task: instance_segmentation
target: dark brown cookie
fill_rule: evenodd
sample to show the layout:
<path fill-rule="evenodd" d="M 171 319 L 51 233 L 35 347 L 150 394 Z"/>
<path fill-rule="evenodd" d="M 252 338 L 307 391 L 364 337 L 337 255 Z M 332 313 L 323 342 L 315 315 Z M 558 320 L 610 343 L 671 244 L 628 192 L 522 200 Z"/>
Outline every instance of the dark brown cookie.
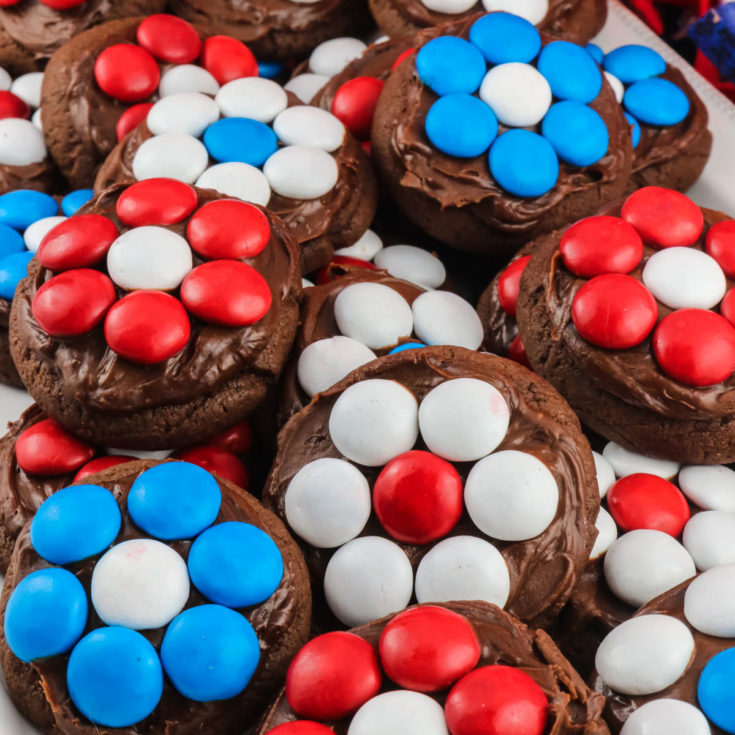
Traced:
<path fill-rule="evenodd" d="M 5 383 L 13 386 L 22 387 L 23 385 L 14 363 L 10 354 L 10 345 L 8 331 L 8 322 L 10 310 L 10 303 L 3 299 L 0 299 L 0 383 Z"/>

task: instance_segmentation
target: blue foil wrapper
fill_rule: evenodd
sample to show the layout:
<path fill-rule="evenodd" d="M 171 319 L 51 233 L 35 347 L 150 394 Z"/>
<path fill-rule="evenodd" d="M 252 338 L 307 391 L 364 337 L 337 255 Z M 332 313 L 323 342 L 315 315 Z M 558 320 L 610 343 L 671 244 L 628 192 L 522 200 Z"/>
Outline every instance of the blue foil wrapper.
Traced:
<path fill-rule="evenodd" d="M 689 27 L 688 34 L 702 52 L 717 68 L 723 80 L 735 83 L 735 2 L 725 2 L 707 13 Z"/>

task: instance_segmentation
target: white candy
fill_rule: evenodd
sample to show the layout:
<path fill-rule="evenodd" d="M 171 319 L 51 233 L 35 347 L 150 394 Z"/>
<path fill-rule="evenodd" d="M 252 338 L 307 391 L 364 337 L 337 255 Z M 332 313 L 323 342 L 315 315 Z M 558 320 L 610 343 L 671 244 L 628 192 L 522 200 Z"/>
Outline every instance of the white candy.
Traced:
<path fill-rule="evenodd" d="M 615 76 L 608 71 L 604 71 L 604 76 L 611 87 L 613 91 L 618 104 L 622 104 L 624 96 L 625 90 L 623 83 Z"/>
<path fill-rule="evenodd" d="M 318 147 L 305 145 L 295 145 L 282 148 L 268 158 L 263 167 L 263 171 L 272 190 L 284 197 L 307 200 L 318 198 L 330 191 L 338 181 L 339 171 L 336 161 L 330 154 Z"/>
<path fill-rule="evenodd" d="M 683 544 L 692 557 L 698 570 L 703 571 L 726 564 L 735 564 L 735 513 L 727 511 L 714 510 L 704 511 L 693 516 L 684 527 L 682 539 Z"/>
<path fill-rule="evenodd" d="M 421 341 L 428 345 L 452 345 L 474 350 L 479 349 L 484 336 L 482 324 L 476 310 L 466 301 L 456 294 L 445 291 L 431 291 L 421 295 L 413 301 L 412 307 L 414 324 L 414 332 Z"/>
<path fill-rule="evenodd" d="M 355 466 L 343 460 L 334 458 L 320 458 L 302 467 L 291 480 L 285 493 L 285 511 L 287 520 L 293 531 L 311 545 L 318 548 L 334 548 L 354 539 L 363 529 L 371 513 L 371 494 L 368 481 Z"/>
<path fill-rule="evenodd" d="M 302 284 L 302 288 L 314 287 L 312 286 L 316 285 L 311 281 L 310 280 L 303 277 L 302 278 L 301 280 Z"/>
<path fill-rule="evenodd" d="M 10 90 L 12 83 L 12 77 L 4 68 L 0 67 L 0 90 L 6 91 Z"/>
<path fill-rule="evenodd" d="M 430 10 L 440 13 L 449 14 L 456 14 L 465 12 L 476 5 L 477 0 L 421 0 L 422 4 Z"/>
<path fill-rule="evenodd" d="M 696 706 L 680 700 L 664 698 L 647 702 L 631 713 L 622 728 L 620 735 L 712 735 L 707 719 Z"/>
<path fill-rule="evenodd" d="M 401 244 L 388 247 L 377 253 L 374 260 L 376 266 L 387 271 L 393 276 L 416 284 L 427 289 L 435 289 L 442 285 L 446 278 L 446 270 L 440 259 L 423 249 L 410 245 Z"/>
<path fill-rule="evenodd" d="M 133 161 L 133 172 L 137 180 L 160 177 L 171 178 L 188 183 L 194 183 L 207 167 L 209 160 L 207 149 L 200 140 L 184 133 L 166 133 L 148 139 L 142 143 L 136 152 Z"/>
<path fill-rule="evenodd" d="M 552 102 L 552 94 L 548 81 L 536 68 L 528 64 L 512 62 L 497 65 L 489 70 L 480 86 L 479 97 L 488 104 L 494 112 L 500 123 L 512 127 L 524 127 L 536 125 L 543 119 Z"/>
<path fill-rule="evenodd" d="M 345 134 L 345 128 L 342 122 L 330 113 L 319 108 L 306 105 L 300 105 L 287 108 L 276 117 L 273 123 L 273 129 L 281 142 L 287 145 L 303 145 L 314 146 L 328 152 L 333 152 L 342 146 Z"/>
<path fill-rule="evenodd" d="M 437 702 L 426 694 L 405 690 L 396 690 L 377 695 L 363 704 L 351 720 L 347 735 L 448 735 L 443 709 Z"/>
<path fill-rule="evenodd" d="M 149 129 L 155 136 L 165 133 L 183 133 L 196 137 L 201 136 L 208 126 L 219 120 L 219 107 L 211 97 L 197 92 L 185 92 L 166 96 L 155 103 L 148 113 L 146 122 Z"/>
<path fill-rule="evenodd" d="M 309 69 L 313 73 L 331 77 L 341 72 L 348 63 L 362 55 L 366 48 L 366 44 L 356 38 L 346 37 L 339 37 L 323 42 L 316 47 L 309 58 Z"/>
<path fill-rule="evenodd" d="M 688 499 L 703 509 L 719 510 L 735 512 L 735 471 L 722 465 L 708 466 L 690 465 L 682 468 L 678 477 L 679 486 Z"/>
<path fill-rule="evenodd" d="M 624 534 L 610 546 L 605 556 L 604 567 L 605 578 L 610 588 L 616 596 L 636 608 L 648 602 L 660 594 L 693 576 L 696 572 L 694 562 L 685 548 L 672 537 L 664 532 L 646 529 L 638 529 Z"/>
<path fill-rule="evenodd" d="M 410 336 L 413 329 L 413 316 L 411 307 L 400 293 L 386 285 L 372 282 L 364 282 L 350 285 L 340 291 L 334 303 L 334 313 L 337 325 L 341 333 L 358 341 L 372 349 L 379 349 L 395 345 L 400 338 Z"/>
<path fill-rule="evenodd" d="M 694 579 L 689 585 L 684 596 L 684 614 L 690 625 L 702 633 L 722 638 L 735 638 L 735 563 L 709 569 Z"/>
<path fill-rule="evenodd" d="M 112 281 L 125 290 L 145 289 L 170 290 L 177 288 L 192 268 L 192 253 L 188 243 L 183 237 L 166 228 L 154 226 L 143 226 L 126 231 L 113 242 L 107 253 L 107 270 Z"/>
<path fill-rule="evenodd" d="M 678 680 L 687 668 L 694 649 L 694 639 L 688 627 L 677 619 L 666 615 L 653 614 L 634 617 L 622 623 L 605 637 L 597 650 L 595 664 L 598 673 L 607 686 L 619 693 L 637 696 L 653 694 L 666 688 Z"/>
<path fill-rule="evenodd" d="M 41 103 L 41 88 L 44 76 L 43 72 L 33 72 L 24 74 L 16 78 L 11 84 L 10 91 L 26 103 L 31 108 L 39 108 Z"/>
<path fill-rule="evenodd" d="M 637 473 L 644 473 L 656 475 L 664 479 L 671 479 L 679 472 L 680 463 L 648 457 L 631 451 L 614 442 L 609 442 L 603 449 L 602 455 L 612 466 L 616 476 L 620 478 Z"/>
<path fill-rule="evenodd" d="M 6 118 L 0 120 L 0 165 L 21 166 L 42 162 L 48 156 L 42 132 L 30 121 L 18 118 Z"/>
<path fill-rule="evenodd" d="M 376 358 L 375 354 L 362 343 L 352 338 L 341 336 L 337 336 L 313 342 L 303 350 L 299 357 L 297 367 L 297 375 L 300 386 L 311 397 L 335 384 L 353 370 Z"/>
<path fill-rule="evenodd" d="M 329 81 L 329 77 L 324 75 L 311 73 L 304 73 L 291 78 L 284 86 L 285 90 L 292 93 L 305 104 L 309 104 L 318 91 Z"/>
<path fill-rule="evenodd" d="M 430 391 L 421 402 L 419 409 L 419 425 L 422 438 L 431 452 L 451 461 L 461 462 L 477 460 L 489 454 L 503 441 L 509 425 L 510 411 L 503 395 L 493 386 L 485 381 L 472 378 L 459 378 L 445 381 Z"/>
<path fill-rule="evenodd" d="M 602 505 L 599 510 L 595 525 L 598 533 L 589 558 L 592 561 L 597 559 L 607 552 L 611 545 L 616 541 L 618 534 L 618 530 L 614 520 L 610 514 Z"/>
<path fill-rule="evenodd" d="M 428 551 L 419 564 L 416 574 L 415 587 L 416 597 L 419 603 L 459 600 L 482 600 L 503 607 L 507 601 L 510 590 L 510 577 L 505 559 L 493 545 L 483 539 L 472 536 L 455 536 L 445 539 Z"/>
<path fill-rule="evenodd" d="M 134 457 L 143 460 L 160 460 L 167 459 L 175 451 L 171 449 L 157 450 L 147 450 L 116 448 L 108 448 L 105 450 L 108 455 L 113 455 L 117 456 L 121 455 Z"/>
<path fill-rule="evenodd" d="M 373 231 L 368 229 L 354 244 L 348 247 L 337 249 L 335 255 L 359 258 L 371 262 L 378 252 L 384 247 L 381 238 Z"/>
<path fill-rule="evenodd" d="M 408 557 L 398 545 L 383 537 L 367 536 L 354 539 L 338 549 L 329 561 L 324 578 L 324 589 L 327 602 L 331 610 L 340 621 L 351 628 L 405 608 L 410 599 L 413 587 L 413 573 Z"/>
<path fill-rule="evenodd" d="M 643 283 L 659 301 L 673 309 L 688 308 L 710 309 L 719 303 L 725 294 L 727 286 L 725 276 L 716 260 L 704 252 L 688 247 L 671 247 L 656 252 L 648 260 L 642 272 Z"/>
<path fill-rule="evenodd" d="M 607 494 L 610 488 L 616 481 L 615 473 L 613 468 L 609 461 L 604 456 L 594 451 L 592 452 L 596 470 L 596 476 L 600 497 L 604 498 Z"/>
<path fill-rule="evenodd" d="M 539 24 L 545 17 L 548 11 L 548 0 L 482 0 L 483 7 L 488 11 L 504 11 L 519 15 L 535 25 Z"/>
<path fill-rule="evenodd" d="M 24 240 L 27 250 L 35 253 L 39 247 L 41 242 L 48 232 L 56 226 L 68 218 L 64 216 L 50 216 L 36 221 L 27 227 L 23 235 Z"/>
<path fill-rule="evenodd" d="M 108 625 L 118 625 L 138 630 L 153 629 L 167 625 L 184 607 L 189 597 L 190 585 L 187 567 L 182 557 L 168 545 L 152 539 L 135 539 L 123 542 L 111 548 L 97 563 L 92 574 L 91 589 L 92 604 L 100 618 Z"/>
<path fill-rule="evenodd" d="M 41 108 L 39 108 L 32 114 L 31 121 L 39 130 L 43 130 L 42 124 L 41 113 Z"/>
<path fill-rule="evenodd" d="M 196 181 L 196 187 L 213 189 L 224 195 L 261 205 L 266 207 L 271 197 L 271 191 L 268 181 L 262 171 L 252 165 L 242 162 L 226 162 L 209 167 Z"/>
<path fill-rule="evenodd" d="M 543 532 L 553 520 L 556 514 L 559 498 L 557 483 L 547 466 L 532 454 L 516 450 L 503 450 L 486 457 L 475 464 L 467 477 L 464 494 L 465 504 L 471 519 L 482 532 L 493 538 L 506 541 L 521 541 L 533 538 Z"/>
<path fill-rule="evenodd" d="M 202 67 L 194 64 L 185 64 L 175 66 L 163 72 L 159 85 L 159 94 L 161 98 L 174 94 L 186 92 L 198 92 L 214 96 L 218 93 L 220 86 L 212 74 Z"/>
<path fill-rule="evenodd" d="M 351 385 L 339 397 L 332 408 L 329 420 L 329 429 L 332 440 L 338 450 L 347 458 L 359 464 L 376 467 L 386 464 L 389 460 L 412 449 L 418 436 L 418 408 L 416 400 L 412 393 L 398 382 L 379 379 L 368 379 Z"/>
<path fill-rule="evenodd" d="M 287 94 L 281 86 L 272 80 L 260 77 L 246 77 L 231 81 L 224 85 L 216 95 L 215 100 L 224 117 L 240 117 L 254 119 L 264 123 L 271 123 L 280 112 L 286 109 L 288 102 Z"/>

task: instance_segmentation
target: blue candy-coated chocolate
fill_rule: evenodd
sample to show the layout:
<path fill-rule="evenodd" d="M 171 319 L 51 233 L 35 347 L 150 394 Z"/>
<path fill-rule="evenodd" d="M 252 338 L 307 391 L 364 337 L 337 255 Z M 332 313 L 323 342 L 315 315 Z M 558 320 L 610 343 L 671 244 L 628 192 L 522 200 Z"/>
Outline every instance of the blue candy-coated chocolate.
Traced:
<path fill-rule="evenodd" d="M 602 87 L 602 74 L 597 64 L 585 49 L 576 44 L 565 41 L 554 41 L 545 46 L 540 53 L 537 65 L 538 70 L 547 80 L 555 97 L 561 100 L 572 100 L 584 103 L 589 103 L 597 97 Z"/>
<path fill-rule="evenodd" d="M 559 169 L 558 158 L 551 144 L 540 135 L 521 129 L 514 129 L 500 135 L 492 145 L 489 154 L 490 171 L 497 182 L 506 192 L 521 197 L 535 197 L 540 196 L 552 189 L 558 179 Z"/>
<path fill-rule="evenodd" d="M 115 498 L 109 490 L 97 485 L 82 484 L 69 486 L 53 494 L 41 505 L 31 523 L 30 534 L 32 545 L 39 555 L 53 564 L 65 564 L 75 562 L 102 553 L 115 539 L 121 527 L 121 514 Z"/>
<path fill-rule="evenodd" d="M 215 478 L 203 468 L 187 462 L 168 462 L 145 470 L 133 483 L 127 501 L 129 514 L 138 527 L 155 538 L 166 540 L 192 538 L 207 528 L 216 520 L 221 504 L 221 492 Z"/>
<path fill-rule="evenodd" d="M 277 136 L 269 126 L 259 121 L 248 118 L 227 117 L 219 120 L 208 127 L 205 131 L 203 137 L 204 144 L 211 157 L 220 162 L 242 162 L 258 167 L 262 166 L 269 157 L 275 153 L 278 147 Z"/>
<path fill-rule="evenodd" d="M 43 218 L 56 215 L 58 211 L 58 206 L 55 199 L 49 195 L 38 191 L 23 189 L 19 189 L 0 195 L 0 223 L 21 231 L 25 230 L 28 226 Z"/>
<path fill-rule="evenodd" d="M 713 656 L 704 667 L 699 677 L 697 695 L 701 709 L 710 721 L 718 727 L 728 733 L 735 733 L 735 707 L 733 707 L 733 688 L 735 684 L 735 648 L 729 648 Z"/>
<path fill-rule="evenodd" d="M 269 61 L 259 60 L 258 62 L 259 76 L 270 79 L 277 77 L 285 68 L 283 63 L 278 61 Z"/>
<path fill-rule="evenodd" d="M 665 79 L 657 78 L 648 78 L 634 83 L 626 90 L 623 101 L 625 107 L 639 122 L 651 125 L 666 126 L 676 125 L 685 119 L 690 109 L 690 103 L 685 93 L 675 84 Z"/>
<path fill-rule="evenodd" d="M 588 166 L 597 162 L 608 152 L 609 136 L 605 122 L 597 112 L 588 106 L 576 101 L 563 101 L 552 105 L 542 122 L 542 134 L 551 144 L 561 160 L 577 166 Z"/>
<path fill-rule="evenodd" d="M 160 700 L 163 690 L 163 673 L 161 663 L 155 649 L 148 640 L 136 631 L 120 627 L 103 627 L 89 633 L 76 644 L 69 658 L 67 669 L 67 685 L 72 701 L 80 712 L 93 723 L 107 727 L 129 727 L 139 722 L 152 713 Z"/>
<path fill-rule="evenodd" d="M 27 267 L 30 261 L 33 257 L 34 253 L 25 250 L 21 252 L 12 253 L 0 259 L 0 298 L 8 300 L 12 300 L 18 283 L 27 276 Z"/>
<path fill-rule="evenodd" d="M 273 594 L 283 577 L 283 564 L 280 550 L 271 538 L 262 530 L 250 524 L 232 521 L 212 526 L 201 534 L 190 547 L 188 565 L 191 580 L 200 592 L 212 602 L 232 608 L 239 608 L 261 603 Z"/>
<path fill-rule="evenodd" d="M 33 572 L 20 581 L 9 598 L 5 612 L 4 631 L 6 640 L 13 653 L 21 660 L 27 662 L 64 653 L 70 650 L 82 635 L 87 622 L 88 604 L 85 589 L 73 573 L 61 568 L 48 568 Z"/>
<path fill-rule="evenodd" d="M 440 98 L 433 103 L 425 118 L 425 131 L 432 144 L 441 151 L 449 155 L 464 158 L 472 158 L 483 154 L 488 148 L 497 135 L 498 121 L 492 109 L 484 102 L 477 97 L 467 94 L 452 94 Z"/>
<path fill-rule="evenodd" d="M 627 85 L 642 79 L 658 76 L 666 71 L 667 66 L 666 62 L 660 54 L 649 47 L 637 44 L 629 44 L 617 48 L 610 52 L 604 57 L 603 64 L 604 69 L 618 78 L 622 83 Z"/>
<path fill-rule="evenodd" d="M 239 694 L 245 689 L 257 667 L 260 656 L 260 648 L 257 636 L 251 625 L 240 613 L 220 605 L 201 605 L 183 611 L 169 625 L 160 648 L 163 667 L 174 687 L 184 696 L 194 701 L 205 702 L 229 699 Z"/>
<path fill-rule="evenodd" d="M 68 217 L 74 214 L 85 204 L 93 198 L 94 194 L 94 189 L 78 189 L 67 194 L 61 201 L 61 207 L 62 213 Z"/>
<path fill-rule="evenodd" d="M 628 122 L 632 128 L 631 132 L 632 136 L 632 142 L 633 148 L 636 148 L 640 141 L 641 135 L 641 128 L 639 123 L 629 112 L 624 112 L 625 116 Z"/>
<path fill-rule="evenodd" d="M 397 346 L 390 350 L 388 354 L 390 355 L 399 353 L 405 351 L 405 350 L 418 349 L 426 347 L 425 343 L 417 342 L 408 342 Z"/>
<path fill-rule="evenodd" d="M 487 71 L 487 66 L 482 54 L 476 46 L 466 40 L 452 36 L 441 36 L 430 41 L 420 49 L 416 56 L 416 67 L 419 78 L 439 96 L 451 94 L 471 94 L 478 89 Z"/>
<path fill-rule="evenodd" d="M 512 62 L 529 63 L 537 56 L 541 48 L 541 37 L 536 27 L 527 20 L 519 16 L 504 12 L 495 12 L 483 16 L 476 21 L 470 29 L 469 38 L 472 43 L 479 48 L 486 60 L 493 64 Z"/>
<path fill-rule="evenodd" d="M 603 61 L 604 57 L 604 53 L 602 49 L 596 44 L 592 43 L 588 43 L 585 47 L 585 49 L 592 57 L 597 63 L 601 65 Z"/>
<path fill-rule="evenodd" d="M 26 249 L 24 240 L 21 234 L 16 230 L 4 224 L 0 224 L 0 260 L 10 254 L 22 252 Z"/>

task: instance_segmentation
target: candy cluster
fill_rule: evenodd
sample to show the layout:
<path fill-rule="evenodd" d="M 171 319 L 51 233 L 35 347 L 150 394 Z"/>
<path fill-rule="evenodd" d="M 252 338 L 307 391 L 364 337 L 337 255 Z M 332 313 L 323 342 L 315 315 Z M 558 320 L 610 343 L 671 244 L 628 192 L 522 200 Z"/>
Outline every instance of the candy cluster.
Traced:
<path fill-rule="evenodd" d="M 549 0 L 481 0 L 482 7 L 487 11 L 507 11 L 519 16 L 536 25 L 543 21 L 549 11 Z M 450 15 L 465 13 L 478 6 L 477 0 L 421 0 L 422 4 L 430 10 L 439 13 Z"/>

